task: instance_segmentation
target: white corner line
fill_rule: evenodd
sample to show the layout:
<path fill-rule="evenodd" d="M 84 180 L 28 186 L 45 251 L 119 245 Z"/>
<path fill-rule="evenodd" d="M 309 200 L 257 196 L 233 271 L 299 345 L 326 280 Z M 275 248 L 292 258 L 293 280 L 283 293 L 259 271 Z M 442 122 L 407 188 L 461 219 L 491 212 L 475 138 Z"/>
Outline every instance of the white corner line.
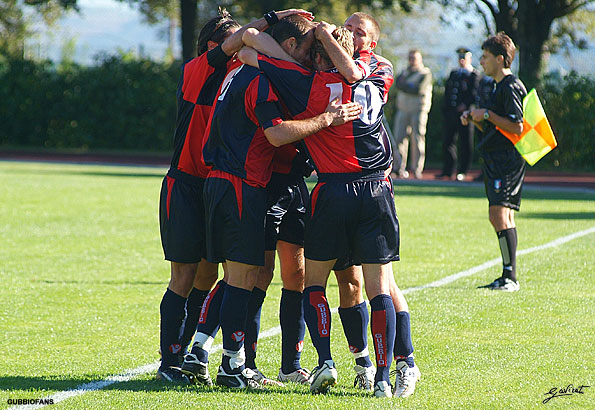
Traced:
<path fill-rule="evenodd" d="M 117 375 L 108 377 L 105 379 L 83 384 L 72 389 L 56 393 L 43 399 L 53 400 L 52 404 L 56 404 L 69 398 L 79 396 L 86 393 L 103 389 L 111 385 L 116 383 L 129 381 L 138 376 L 156 371 L 159 366 L 159 361 L 129 370 Z M 500 263 L 501 259 L 497 258 L 463 271 L 448 276 L 433 282 L 420 286 L 408 288 L 403 290 L 404 294 L 410 293 L 430 288 L 440 287 L 465 277 L 470 276 Z M 545 244 L 518 251 L 516 255 L 523 255 L 558 246 L 595 232 L 595 226 L 591 228 L 568 235 L 554 240 Z M 275 336 L 281 333 L 280 325 L 260 332 L 259 339 L 263 339 Z M 29 410 L 41 408 L 47 406 L 44 404 L 36 404 L 32 405 L 23 405 L 10 407 L 8 410 Z M 222 349 L 222 345 L 219 344 L 212 347 L 211 354 L 216 352 Z M 332 313 L 337 313 L 337 308 L 331 310 Z"/>

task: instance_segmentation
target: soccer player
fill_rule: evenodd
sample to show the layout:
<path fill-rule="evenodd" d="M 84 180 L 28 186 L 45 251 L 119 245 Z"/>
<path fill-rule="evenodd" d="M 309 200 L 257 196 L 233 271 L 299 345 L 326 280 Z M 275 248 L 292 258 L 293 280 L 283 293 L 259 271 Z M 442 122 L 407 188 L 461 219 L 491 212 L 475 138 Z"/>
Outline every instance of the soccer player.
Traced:
<path fill-rule="evenodd" d="M 248 319 L 246 331 L 246 365 L 257 373 L 259 378 L 265 378 L 255 364 L 257 342 L 260 323 L 260 312 L 266 292 L 272 280 L 275 263 L 275 250 L 279 255 L 283 288 L 279 309 L 279 317 L 281 328 L 281 366 L 277 378 L 282 382 L 293 382 L 303 384 L 309 384 L 310 371 L 301 367 L 300 361 L 306 325 L 303 316 L 302 297 L 305 269 L 303 247 L 306 210 L 309 194 L 304 177 L 310 175 L 313 169 L 307 162 L 305 157 L 292 143 L 277 149 L 273 161 L 273 170 L 270 182 L 267 186 L 267 196 L 268 206 L 265 224 L 265 265 L 260 269 L 248 308 Z"/>
<path fill-rule="evenodd" d="M 356 60 L 352 59 L 336 41 L 331 34 L 334 26 L 321 23 L 316 30 L 316 36 L 321 41 L 338 70 L 350 82 L 355 82 L 365 78 L 375 84 L 381 90 L 383 103 L 387 101 L 389 89 L 393 82 L 391 62 L 373 52 L 378 40 L 380 32 L 379 25 L 373 17 L 365 13 L 356 12 L 345 21 L 345 27 L 353 33 Z M 339 313 L 347 340 L 356 362 L 354 369 L 357 375 L 354 385 L 369 391 L 374 383 L 375 370 L 369 358 L 366 334 L 369 319 L 366 305 L 362 293 L 363 274 L 360 267 L 355 266 L 342 270 L 340 262 L 334 267 L 340 269 L 335 271 L 340 292 L 340 304 Z M 394 389 L 394 396 L 407 397 L 414 392 L 415 385 L 420 376 L 419 370 L 414 361 L 408 306 L 405 298 L 391 275 L 390 280 L 390 293 L 396 311 L 397 323 L 397 330 L 393 352 L 396 363 L 397 373 Z"/>
<path fill-rule="evenodd" d="M 372 325 L 378 369 L 375 381 L 375 394 L 380 397 L 391 397 L 389 374 L 395 331 L 395 310 L 389 294 L 389 277 L 392 273 L 390 261 L 398 259 L 398 226 L 390 182 L 383 176 L 390 163 L 390 145 L 384 144 L 381 135 L 382 94 L 374 84 L 363 81 L 351 87 L 336 70 L 321 44 L 317 43 L 313 55 L 314 66 L 318 71 L 313 73 L 297 64 L 268 57 L 245 48 L 238 55 L 243 62 L 260 68 L 270 78 L 294 119 L 315 114 L 338 96 L 344 101 L 354 100 L 364 106 L 363 113 L 358 120 L 340 127 L 328 128 L 303 140 L 316 166 L 319 181 L 312 193 L 305 238 L 306 280 L 303 300 L 306 322 L 319 356 L 319 363 L 312 373 L 311 392 L 325 392 L 336 382 L 337 374 L 330 352 L 330 311 L 325 294 L 327 278 L 336 261 L 350 258 L 362 264 L 367 293 L 371 301 L 372 311 Z M 245 43 L 264 53 L 279 56 L 279 46 L 266 34 L 248 30 L 243 37 Z M 338 29 L 333 33 L 349 55 L 353 55 L 353 37 L 347 29 Z"/>
<path fill-rule="evenodd" d="M 482 130 L 482 137 L 477 146 L 483 161 L 482 168 L 486 193 L 489 203 L 489 219 L 497 235 L 503 263 L 502 275 L 491 283 L 483 287 L 493 290 L 512 292 L 520 289 L 516 273 L 517 232 L 514 217 L 514 211 L 519 211 L 522 188 L 526 167 L 526 163 L 514 146 L 496 127 L 514 134 L 521 134 L 523 130 L 523 100 L 527 93 L 524 84 L 512 74 L 510 67 L 515 55 L 516 48 L 512 40 L 502 31 L 484 41 L 482 48 L 483 52 L 480 61 L 486 75 L 492 77 L 497 83 L 487 108 L 481 108 L 465 111 L 461 117 L 461 121 L 464 125 L 473 120 Z"/>
<path fill-rule="evenodd" d="M 185 351 L 195 330 L 199 312 L 207 294 L 217 279 L 217 265 L 206 261 L 204 212 L 202 196 L 204 181 L 209 171 L 202 158 L 203 136 L 215 97 L 228 69 L 233 63 L 231 58 L 242 45 L 241 36 L 246 28 L 265 29 L 269 26 L 264 17 L 242 28 L 233 20 L 228 12 L 220 9 L 218 16 L 208 21 L 199 34 L 197 51 L 199 56 L 183 64 L 177 95 L 178 110 L 174 143 L 175 148 L 170 167 L 162 185 L 160 200 L 160 230 L 165 259 L 171 261 L 171 279 L 160 306 L 160 346 L 162 361 L 157 373 L 157 378 L 171 382 L 189 382 L 178 367 L 180 357 Z M 284 16 L 298 13 L 308 15 L 306 11 L 293 9 L 278 13 Z"/>
<path fill-rule="evenodd" d="M 212 168 L 205 182 L 204 195 L 207 230 L 207 259 L 212 262 L 225 262 L 228 278 L 222 296 L 219 320 L 223 336 L 223 355 L 216 380 L 218 384 L 232 388 L 258 387 L 253 372 L 245 367 L 244 337 L 247 308 L 259 268 L 264 265 L 264 225 L 266 210 L 266 187 L 272 172 L 271 162 L 276 147 L 297 141 L 332 125 L 340 125 L 357 118 L 362 108 L 353 102 L 339 106 L 327 102 L 327 111 L 299 120 L 283 120 L 279 101 L 268 80 L 256 69 L 245 64 L 228 72 L 219 92 L 206 132 L 207 137 L 203 151 L 204 159 Z M 293 50 L 296 56 L 305 59 L 309 57 L 309 47 L 306 43 L 311 36 Z"/>
<path fill-rule="evenodd" d="M 278 374 L 278 381 L 309 384 L 310 372 L 301 367 L 300 360 L 306 326 L 303 318 L 302 294 L 304 287 L 304 266 L 303 245 L 306 207 L 309 199 L 309 193 L 303 177 L 310 175 L 313 169 L 308 162 L 307 157 L 291 143 L 277 149 L 273 161 L 273 170 L 271 179 L 267 186 L 268 207 L 265 225 L 265 264 L 259 271 L 256 285 L 253 290 L 248 308 L 245 343 L 246 365 L 256 373 L 256 380 L 269 384 L 273 384 L 258 370 L 255 362 L 261 309 L 268 287 L 272 281 L 275 262 L 275 249 L 279 255 L 283 287 L 279 311 L 281 330 L 281 367 Z M 286 52 L 293 54 L 293 43 L 303 43 L 307 36 L 311 36 L 312 23 L 298 18 L 289 18 L 281 20 L 271 28 L 271 34 Z M 309 55 L 301 61 L 309 65 Z"/>

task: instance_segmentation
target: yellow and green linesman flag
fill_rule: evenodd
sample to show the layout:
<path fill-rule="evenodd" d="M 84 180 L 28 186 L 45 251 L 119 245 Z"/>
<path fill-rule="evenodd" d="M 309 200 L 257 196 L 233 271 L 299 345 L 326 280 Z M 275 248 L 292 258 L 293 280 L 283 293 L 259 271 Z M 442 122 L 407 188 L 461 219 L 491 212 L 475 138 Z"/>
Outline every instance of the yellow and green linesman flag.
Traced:
<path fill-rule="evenodd" d="M 532 89 L 523 100 L 523 132 L 519 135 L 510 133 L 496 127 L 501 133 L 513 143 L 515 147 L 526 161 L 532 166 L 550 151 L 557 146 L 557 142 L 550 126 L 535 89 Z"/>

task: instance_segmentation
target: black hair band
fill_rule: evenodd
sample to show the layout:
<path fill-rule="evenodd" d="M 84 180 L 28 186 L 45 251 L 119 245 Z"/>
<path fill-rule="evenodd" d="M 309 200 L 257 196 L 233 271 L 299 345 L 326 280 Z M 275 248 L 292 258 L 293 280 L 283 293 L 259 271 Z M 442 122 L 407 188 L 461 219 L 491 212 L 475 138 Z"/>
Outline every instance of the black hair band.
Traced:
<path fill-rule="evenodd" d="M 275 11 L 270 11 L 263 16 L 267 23 L 269 27 L 270 27 L 279 22 L 279 19 Z"/>

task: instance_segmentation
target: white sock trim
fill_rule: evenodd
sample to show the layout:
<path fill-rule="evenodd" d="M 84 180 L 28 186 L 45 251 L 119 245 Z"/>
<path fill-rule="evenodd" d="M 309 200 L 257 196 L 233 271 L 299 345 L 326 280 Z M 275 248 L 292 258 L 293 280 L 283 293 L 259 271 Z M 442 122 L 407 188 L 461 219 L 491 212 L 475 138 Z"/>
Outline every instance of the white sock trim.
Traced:
<path fill-rule="evenodd" d="M 202 333 L 197 332 L 195 335 L 194 340 L 194 345 L 196 345 L 209 353 L 214 340 L 214 338 L 209 335 Z"/>
<path fill-rule="evenodd" d="M 353 355 L 355 359 L 362 358 L 368 356 L 369 356 L 369 351 L 367 347 L 362 350 L 362 351 L 355 353 L 353 353 Z"/>

